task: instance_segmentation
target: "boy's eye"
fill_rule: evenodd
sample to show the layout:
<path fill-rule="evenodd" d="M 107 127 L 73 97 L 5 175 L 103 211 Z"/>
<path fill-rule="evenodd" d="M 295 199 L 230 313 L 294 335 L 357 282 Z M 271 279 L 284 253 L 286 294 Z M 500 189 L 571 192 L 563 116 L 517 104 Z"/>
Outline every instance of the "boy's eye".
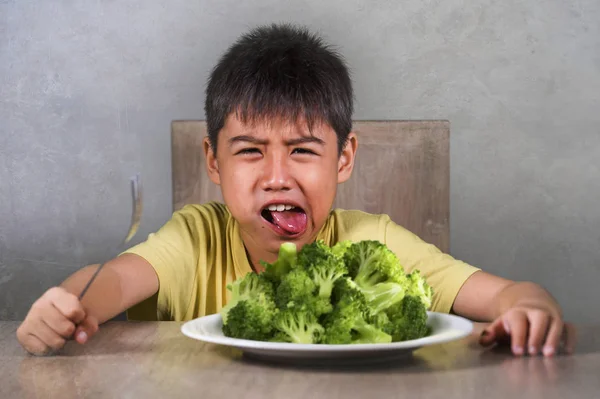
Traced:
<path fill-rule="evenodd" d="M 236 155 L 243 155 L 256 154 L 260 154 L 260 152 L 258 148 L 244 148 L 236 153 Z"/>
<path fill-rule="evenodd" d="M 317 154 L 313 151 L 305 148 L 297 148 L 293 150 L 292 153 L 303 154 L 308 154 L 315 155 Z"/>

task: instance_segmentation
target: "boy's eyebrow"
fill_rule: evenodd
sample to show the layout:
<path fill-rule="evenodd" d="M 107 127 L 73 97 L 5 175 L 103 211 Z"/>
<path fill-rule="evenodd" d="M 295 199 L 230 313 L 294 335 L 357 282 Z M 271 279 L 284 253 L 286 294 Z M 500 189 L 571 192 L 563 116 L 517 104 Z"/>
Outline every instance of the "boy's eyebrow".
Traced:
<path fill-rule="evenodd" d="M 259 139 L 255 137 L 248 135 L 240 135 L 233 137 L 228 140 L 230 146 L 237 142 L 248 142 L 250 143 L 264 145 L 268 143 L 268 141 L 266 140 Z"/>
<path fill-rule="evenodd" d="M 306 136 L 302 137 L 288 140 L 286 142 L 287 145 L 294 145 L 308 143 L 314 143 L 322 145 L 326 144 L 323 140 L 317 137 L 311 136 Z"/>
<path fill-rule="evenodd" d="M 233 137 L 228 140 L 230 146 L 237 142 L 247 142 L 259 145 L 264 145 L 268 144 L 268 140 L 261 139 L 248 135 L 240 135 Z M 295 138 L 286 141 L 286 145 L 294 145 L 306 143 L 314 143 L 318 144 L 323 145 L 325 144 L 323 140 L 319 138 L 312 136 L 307 136 L 305 137 Z"/>

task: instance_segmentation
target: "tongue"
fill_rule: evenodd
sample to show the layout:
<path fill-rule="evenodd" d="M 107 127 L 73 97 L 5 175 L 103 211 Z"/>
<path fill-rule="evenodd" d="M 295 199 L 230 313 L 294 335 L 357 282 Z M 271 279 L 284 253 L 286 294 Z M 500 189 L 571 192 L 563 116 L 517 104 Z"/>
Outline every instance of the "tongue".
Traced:
<path fill-rule="evenodd" d="M 307 222 L 307 218 L 305 213 L 301 211 L 271 211 L 272 218 L 274 223 L 282 229 L 291 234 L 295 234 L 303 232 L 306 228 Z"/>

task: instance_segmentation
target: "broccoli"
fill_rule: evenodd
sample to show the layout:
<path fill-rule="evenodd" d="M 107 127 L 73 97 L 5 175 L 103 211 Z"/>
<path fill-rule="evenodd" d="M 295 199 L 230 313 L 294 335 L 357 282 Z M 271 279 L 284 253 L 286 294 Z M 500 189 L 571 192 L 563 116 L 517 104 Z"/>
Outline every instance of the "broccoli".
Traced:
<path fill-rule="evenodd" d="M 420 274 L 419 270 L 414 270 L 409 274 L 407 276 L 409 289 L 408 290 L 407 295 L 413 296 L 419 298 L 422 302 L 426 309 L 430 309 L 432 302 L 432 294 L 433 296 L 432 288 L 428 285 L 426 281 Z"/>
<path fill-rule="evenodd" d="M 386 322 L 383 317 L 379 319 L 379 325 L 384 325 L 382 329 L 392 335 L 393 342 L 422 338 L 430 333 L 430 328 L 427 324 L 428 317 L 426 308 L 423 304 L 421 299 L 415 296 L 407 296 L 400 302 L 387 309 L 386 313 L 388 321 Z"/>
<path fill-rule="evenodd" d="M 337 344 L 388 343 L 420 338 L 430 333 L 427 311 L 432 305 L 432 289 L 417 269 L 406 275 L 398 258 L 385 244 L 373 240 L 356 242 L 340 241 L 331 248 L 321 240 L 305 245 L 298 252 L 294 243 L 281 244 L 277 260 L 271 264 L 262 262 L 266 269 L 262 274 L 250 273 L 228 285 L 231 295 L 229 303 L 221 310 L 224 334 L 229 337 L 265 341 L 304 344 Z"/>
<path fill-rule="evenodd" d="M 287 309 L 302 309 L 312 312 L 318 317 L 323 314 L 331 311 L 332 307 L 329 297 L 323 298 L 317 295 L 317 287 L 313 280 L 305 270 L 298 267 L 294 269 L 284 276 L 275 294 L 275 301 L 278 308 L 282 310 Z"/>
<path fill-rule="evenodd" d="M 386 312 L 381 312 L 376 314 L 371 314 L 368 321 L 379 329 L 392 336 L 393 327 L 388 316 Z M 396 306 L 398 305 L 393 305 Z"/>
<path fill-rule="evenodd" d="M 297 343 L 300 344 L 311 344 L 319 342 L 324 329 L 318 321 L 317 317 L 311 312 L 304 309 L 289 309 L 278 312 L 273 321 L 276 332 L 272 341 Z"/>
<path fill-rule="evenodd" d="M 364 294 L 373 313 L 378 313 L 399 302 L 404 298 L 407 288 L 407 279 L 396 255 L 383 244 L 377 241 L 369 240 L 352 244 L 345 252 L 344 261 L 354 282 Z"/>
<path fill-rule="evenodd" d="M 297 246 L 293 243 L 288 242 L 282 244 L 280 247 L 277 260 L 272 264 L 262 261 L 260 262 L 265 269 L 263 273 L 267 279 L 277 285 L 281 282 L 282 277 L 285 275 L 296 266 L 297 258 Z"/>
<path fill-rule="evenodd" d="M 376 326 L 368 322 L 369 316 L 369 308 L 365 298 L 361 291 L 356 288 L 350 279 L 343 279 L 334 287 L 334 296 L 336 303 L 332 312 L 325 316 L 323 324 L 326 329 L 321 342 L 327 344 L 349 344 L 372 343 L 388 343 L 392 342 L 392 337 Z"/>
<path fill-rule="evenodd" d="M 404 271 L 396 255 L 384 244 L 378 241 L 372 240 L 365 240 L 350 245 L 344 253 L 344 261 L 349 271 L 350 276 L 359 284 L 363 283 L 372 284 L 381 282 L 388 280 L 400 281 L 404 276 Z"/>
<path fill-rule="evenodd" d="M 318 288 L 318 296 L 323 299 L 329 301 L 335 281 L 347 274 L 347 269 L 341 257 L 335 255 L 331 248 L 326 245 L 323 241 L 316 241 L 316 242 L 304 245 L 298 255 L 298 266 L 303 268 L 307 271 Z"/>
<path fill-rule="evenodd" d="M 281 282 L 276 291 L 275 300 L 278 308 L 282 309 L 302 306 L 313 299 L 316 289 L 316 285 L 306 271 L 298 268 L 291 271 L 281 278 Z"/>
<path fill-rule="evenodd" d="M 272 321 L 277 313 L 277 309 L 272 299 L 263 292 L 256 295 L 250 298 L 241 300 L 233 307 L 228 311 L 227 322 L 223 327 L 223 332 L 225 336 L 234 338 L 263 341 L 269 340 L 274 335 L 274 327 Z"/>
<path fill-rule="evenodd" d="M 337 280 L 332 291 L 331 301 L 334 306 L 341 302 L 343 300 L 350 300 L 354 301 L 358 303 L 363 307 L 361 311 L 369 312 L 369 310 L 366 299 L 363 293 L 353 281 L 348 277 L 344 277 Z"/>
<path fill-rule="evenodd" d="M 348 240 L 344 240 L 337 243 L 332 247 L 331 248 L 332 253 L 337 257 L 342 259 L 343 261 L 343 258 L 347 249 L 352 245 L 352 241 Z"/>
<path fill-rule="evenodd" d="M 224 325 L 228 324 L 228 313 L 241 301 L 255 297 L 264 292 L 266 298 L 273 300 L 274 294 L 273 284 L 263 276 L 255 273 L 248 273 L 243 277 L 234 281 L 233 283 L 227 286 L 227 289 L 231 291 L 231 297 L 229 302 L 220 311 Z"/>

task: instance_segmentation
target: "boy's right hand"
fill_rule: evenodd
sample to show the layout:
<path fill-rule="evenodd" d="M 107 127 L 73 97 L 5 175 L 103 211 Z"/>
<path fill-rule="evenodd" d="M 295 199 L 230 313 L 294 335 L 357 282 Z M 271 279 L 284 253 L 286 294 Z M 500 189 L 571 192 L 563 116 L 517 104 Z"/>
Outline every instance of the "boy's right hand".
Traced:
<path fill-rule="evenodd" d="M 21 345 L 30 353 L 34 355 L 45 355 L 62 348 L 69 339 L 74 338 L 78 343 L 83 344 L 98 330 L 98 322 L 96 318 L 87 314 L 77 296 L 60 287 L 54 287 L 45 292 L 32 306 L 24 321 L 17 330 L 17 338 Z"/>

